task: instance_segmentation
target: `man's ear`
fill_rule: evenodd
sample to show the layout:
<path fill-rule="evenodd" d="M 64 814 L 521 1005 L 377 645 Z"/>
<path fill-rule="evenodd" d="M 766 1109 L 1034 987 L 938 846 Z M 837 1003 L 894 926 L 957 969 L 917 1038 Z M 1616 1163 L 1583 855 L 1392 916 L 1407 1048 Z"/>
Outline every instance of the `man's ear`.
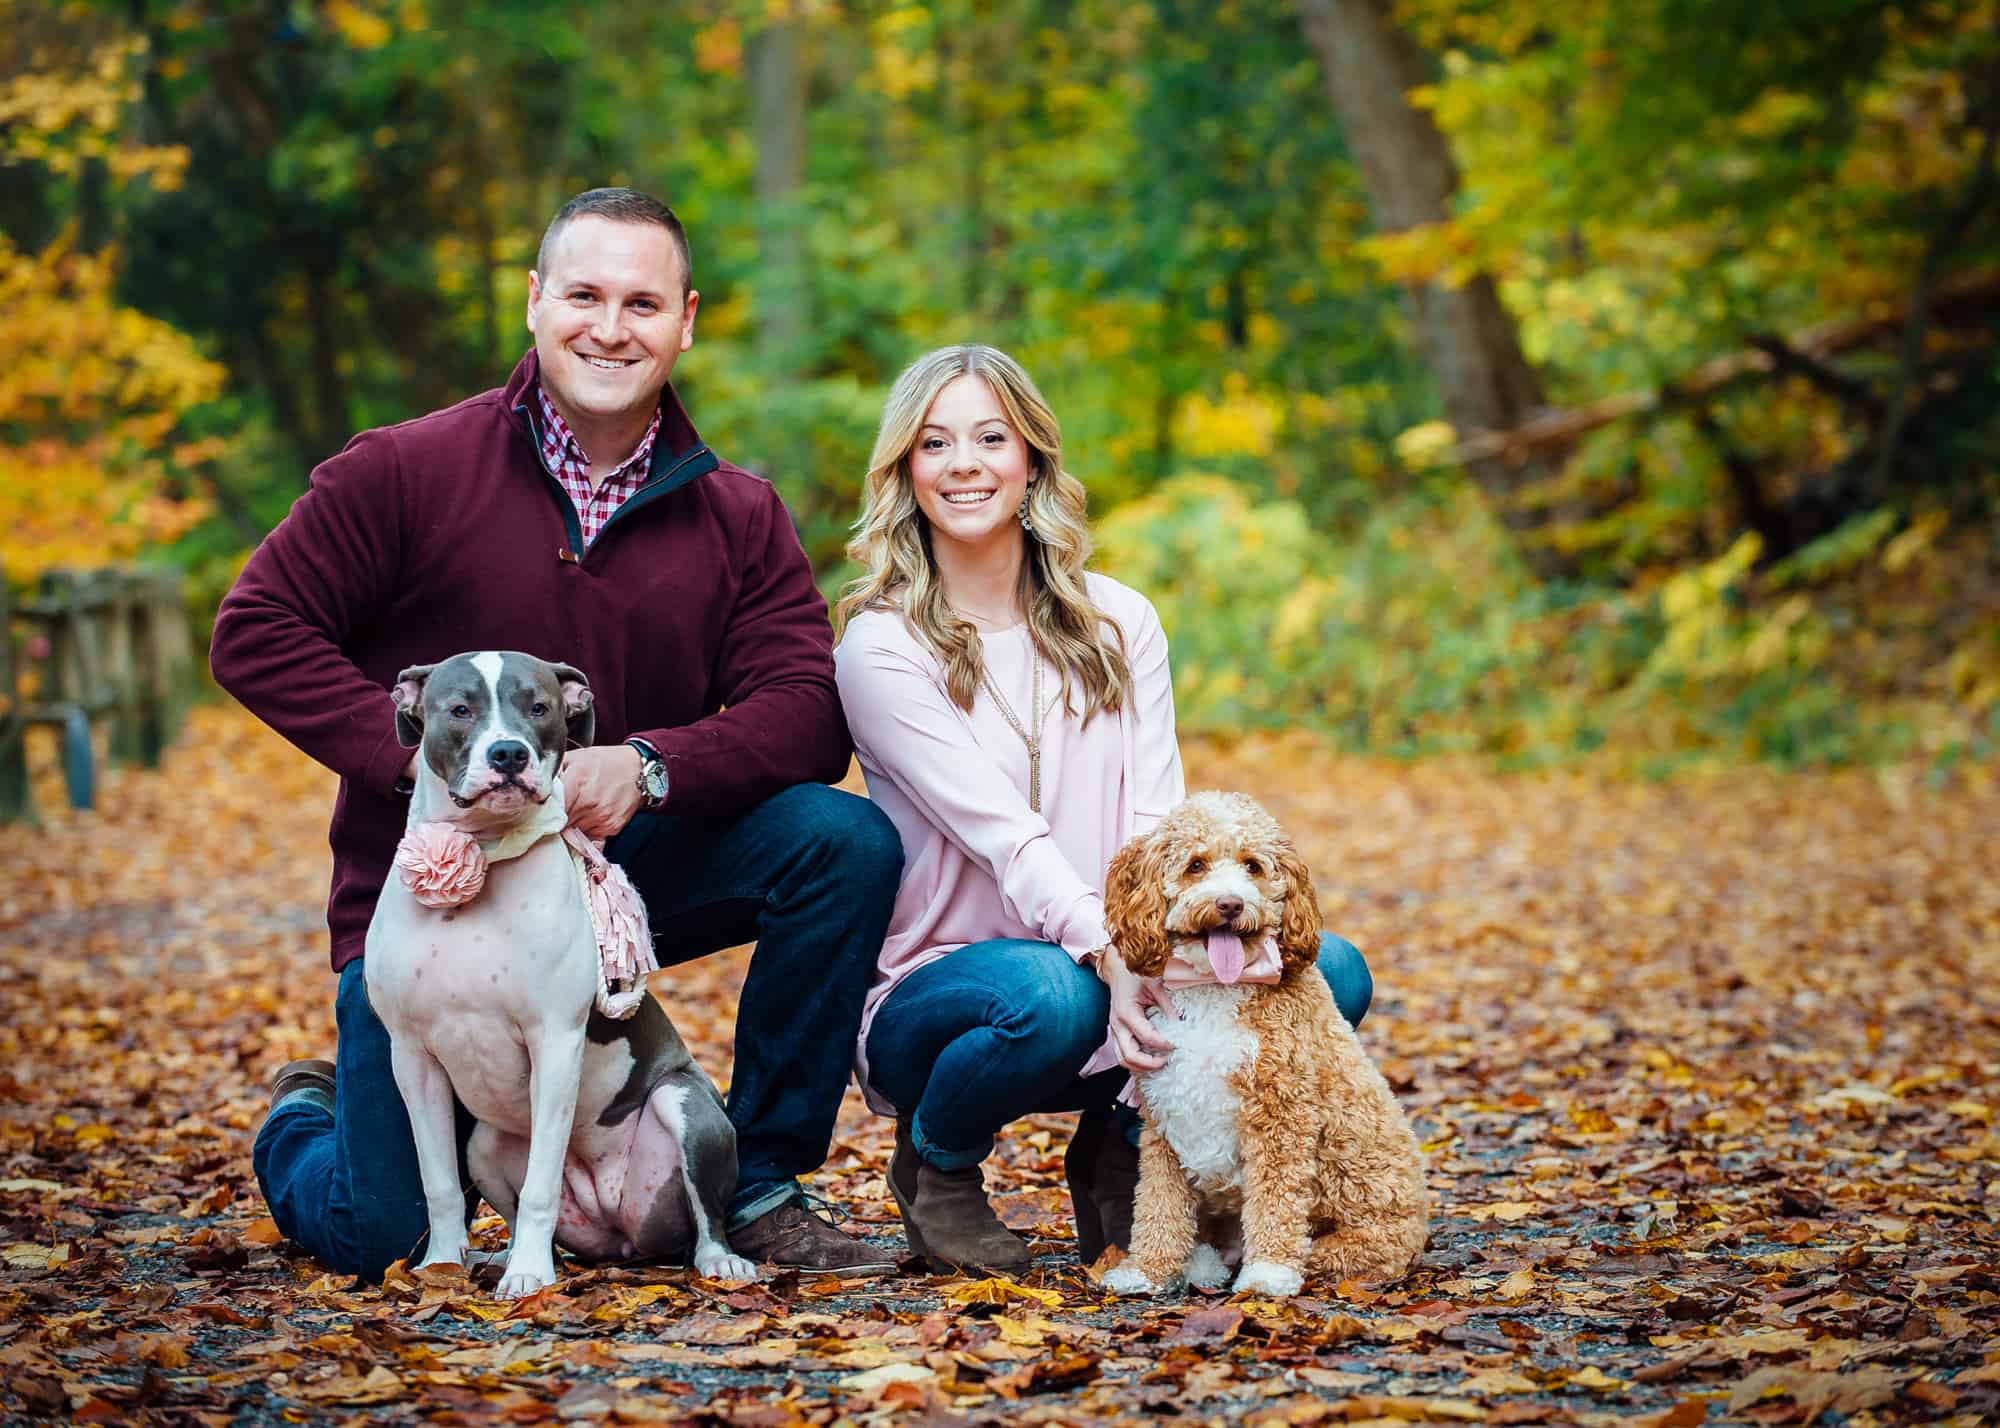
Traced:
<path fill-rule="evenodd" d="M 399 744 L 407 749 L 421 745 L 423 732 L 422 709 L 424 686 L 437 665 L 410 666 L 402 671 L 391 691 L 396 710 L 396 732 Z"/>
<path fill-rule="evenodd" d="M 694 322 L 700 299 L 699 291 L 689 289 L 684 300 L 683 323 L 679 346 L 681 351 L 686 352 L 691 347 L 694 339 Z"/>
<path fill-rule="evenodd" d="M 566 714 L 568 743 L 573 747 L 589 747 L 593 743 L 595 728 L 594 697 L 585 675 L 572 665 L 553 662 L 550 666 L 558 681 Z"/>

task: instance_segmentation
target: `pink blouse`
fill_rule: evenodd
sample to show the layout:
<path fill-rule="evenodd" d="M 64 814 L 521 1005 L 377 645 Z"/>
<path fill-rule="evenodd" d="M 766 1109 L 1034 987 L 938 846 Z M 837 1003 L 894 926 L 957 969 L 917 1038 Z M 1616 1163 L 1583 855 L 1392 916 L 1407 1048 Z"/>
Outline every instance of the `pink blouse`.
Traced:
<path fill-rule="evenodd" d="M 889 992 L 907 975 L 969 943 L 1001 937 L 1055 942 L 1077 960 L 1109 941 L 1102 896 L 1109 860 L 1130 837 L 1148 830 L 1184 796 L 1166 638 L 1150 602 L 1119 582 L 1091 572 L 1086 587 L 1100 610 L 1123 632 L 1134 694 L 1116 714 L 1101 713 L 1087 725 L 1059 703 L 1054 668 L 1043 665 L 1044 721 L 1040 763 L 1041 813 L 1029 808 L 1027 747 L 982 686 L 969 713 L 950 700 L 940 664 L 896 612 L 866 611 L 850 620 L 835 656 L 839 692 L 871 797 L 895 824 L 903 843 L 905 867 L 873 985 L 865 1002 L 856 1055 L 857 1075 L 872 1107 L 885 1114 L 893 1110 L 868 1085 L 865 1047 L 874 1016 Z M 987 672 L 1023 724 L 1029 722 L 1032 644 L 1023 625 L 981 636 Z M 1089 1074 L 1117 1064 L 1109 1035 L 1083 1069 Z"/>

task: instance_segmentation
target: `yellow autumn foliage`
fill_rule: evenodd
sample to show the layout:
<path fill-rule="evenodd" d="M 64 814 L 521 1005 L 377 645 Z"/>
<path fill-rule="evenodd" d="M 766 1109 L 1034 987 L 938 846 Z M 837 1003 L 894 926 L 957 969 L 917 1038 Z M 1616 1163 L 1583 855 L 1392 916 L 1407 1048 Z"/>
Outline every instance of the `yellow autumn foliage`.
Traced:
<path fill-rule="evenodd" d="M 1223 379 L 1222 391 L 1215 400 L 1198 393 L 1184 402 L 1176 418 L 1175 435 L 1179 448 L 1195 461 L 1234 456 L 1264 457 L 1271 452 L 1283 415 L 1281 404 L 1267 394 L 1253 391 L 1241 373 L 1230 373 Z"/>
<path fill-rule="evenodd" d="M 0 161 L 39 164 L 53 174 L 75 174 L 86 160 L 100 160 L 115 183 L 146 179 L 158 190 L 178 187 L 189 155 L 183 147 L 138 144 L 120 130 L 126 108 L 140 97 L 138 71 L 147 47 L 144 38 L 131 36 L 87 47 L 65 63 L 30 66 L 0 78 Z M 0 5 L 0 24 L 15 20 L 9 5 Z"/>
<path fill-rule="evenodd" d="M 220 395 L 226 373 L 176 328 L 117 303 L 114 290 L 118 257 L 114 250 L 84 255 L 67 235 L 39 253 L 21 253 L 0 236 L 0 348 L 11 355 L 0 376 L 0 562 L 9 581 L 29 580 L 51 566 L 113 563 L 176 538 L 209 511 L 192 472 L 217 454 L 217 443 L 176 439 L 185 412 Z"/>

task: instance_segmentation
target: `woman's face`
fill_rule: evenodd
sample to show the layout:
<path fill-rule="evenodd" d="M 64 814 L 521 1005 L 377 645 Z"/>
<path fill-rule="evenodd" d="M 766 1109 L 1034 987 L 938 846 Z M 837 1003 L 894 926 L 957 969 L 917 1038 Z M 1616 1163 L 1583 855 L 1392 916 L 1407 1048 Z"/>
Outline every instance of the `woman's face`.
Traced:
<path fill-rule="evenodd" d="M 941 389 L 925 416 L 909 459 L 917 504 L 930 524 L 934 539 L 976 548 L 998 540 L 1018 541 L 1022 534 L 1015 516 L 1026 497 L 1031 466 L 1028 445 L 1007 421 L 995 395 L 982 378 L 968 374 L 957 377 Z"/>

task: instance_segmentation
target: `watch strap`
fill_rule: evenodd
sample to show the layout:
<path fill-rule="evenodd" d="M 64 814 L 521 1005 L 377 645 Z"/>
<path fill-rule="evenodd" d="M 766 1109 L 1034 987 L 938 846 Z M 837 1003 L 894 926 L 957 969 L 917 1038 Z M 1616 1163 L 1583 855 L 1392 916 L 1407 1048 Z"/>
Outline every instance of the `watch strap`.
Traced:
<path fill-rule="evenodd" d="M 656 809 L 664 804 L 666 796 L 666 766 L 656 749 L 643 739 L 634 736 L 624 741 L 641 755 L 641 768 L 636 781 L 642 804 L 648 810 Z M 654 770 L 658 770 L 659 793 L 656 798 L 649 789 L 649 776 Z"/>

